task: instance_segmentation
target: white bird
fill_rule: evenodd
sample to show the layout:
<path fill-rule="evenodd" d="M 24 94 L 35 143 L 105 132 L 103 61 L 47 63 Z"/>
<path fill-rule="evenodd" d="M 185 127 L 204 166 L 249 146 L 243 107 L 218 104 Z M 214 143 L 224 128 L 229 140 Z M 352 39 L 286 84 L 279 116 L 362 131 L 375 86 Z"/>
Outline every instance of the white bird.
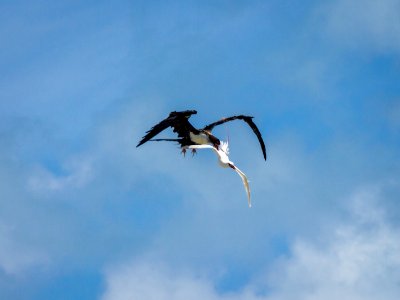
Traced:
<path fill-rule="evenodd" d="M 251 198 L 248 178 L 247 177 L 240 169 L 236 167 L 234 163 L 229 159 L 228 154 L 229 156 L 229 151 L 228 142 L 221 141 L 217 149 L 217 147 L 206 144 L 204 145 L 193 145 L 185 146 L 182 148 L 197 149 L 211 149 L 217 154 L 218 158 L 219 165 L 224 168 L 228 168 L 229 167 L 236 171 L 239 175 L 241 178 L 247 194 L 249 207 L 251 207 Z"/>

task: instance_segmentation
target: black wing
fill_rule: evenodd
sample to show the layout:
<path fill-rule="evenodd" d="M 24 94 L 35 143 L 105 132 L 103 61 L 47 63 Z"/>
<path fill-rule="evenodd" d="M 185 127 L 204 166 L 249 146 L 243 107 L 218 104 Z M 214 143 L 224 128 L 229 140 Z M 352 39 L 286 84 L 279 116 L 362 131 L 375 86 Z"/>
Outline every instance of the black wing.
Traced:
<path fill-rule="evenodd" d="M 175 111 L 170 113 L 168 117 L 162 121 L 151 128 L 141 140 L 136 147 L 138 147 L 148 141 L 161 132 L 169 127 L 172 127 L 174 132 L 178 133 L 178 137 L 183 138 L 189 138 L 189 131 L 196 133 L 199 131 L 190 124 L 188 120 L 191 115 L 198 112 L 194 110 L 186 110 L 188 111 L 177 112 Z"/>
<path fill-rule="evenodd" d="M 256 135 L 260 144 L 263 154 L 265 161 L 267 156 L 266 153 L 266 148 L 261 134 L 255 123 L 251 120 L 254 118 L 250 116 L 238 115 L 239 116 L 234 116 L 226 118 L 224 118 L 220 120 L 210 124 L 204 127 L 203 130 L 211 131 L 214 127 L 230 121 L 237 120 L 242 120 L 246 122 L 251 128 Z"/>

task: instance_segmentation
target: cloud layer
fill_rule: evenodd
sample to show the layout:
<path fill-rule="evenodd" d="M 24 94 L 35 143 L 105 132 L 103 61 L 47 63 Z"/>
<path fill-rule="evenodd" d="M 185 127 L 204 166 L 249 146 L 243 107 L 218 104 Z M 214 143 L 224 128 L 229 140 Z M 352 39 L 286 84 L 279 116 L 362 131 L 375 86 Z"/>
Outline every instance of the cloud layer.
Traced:
<path fill-rule="evenodd" d="M 149 299 L 169 299 L 173 300 L 194 299 L 258 299 L 270 300 L 315 299 L 396 299 L 400 291 L 398 280 L 400 273 L 400 231 L 386 222 L 385 213 L 377 206 L 380 200 L 381 194 L 373 188 L 367 187 L 356 192 L 349 200 L 352 205 L 351 212 L 352 219 L 346 224 L 338 224 L 325 232 L 323 236 L 313 240 L 305 240 L 299 237 L 290 247 L 290 254 L 266 268 L 265 273 L 254 279 L 239 291 L 222 293 L 215 288 L 215 283 L 209 279 L 214 276 L 188 271 L 182 271 L 162 262 L 152 261 L 134 261 L 109 268 L 106 273 L 107 288 L 102 300 Z"/>

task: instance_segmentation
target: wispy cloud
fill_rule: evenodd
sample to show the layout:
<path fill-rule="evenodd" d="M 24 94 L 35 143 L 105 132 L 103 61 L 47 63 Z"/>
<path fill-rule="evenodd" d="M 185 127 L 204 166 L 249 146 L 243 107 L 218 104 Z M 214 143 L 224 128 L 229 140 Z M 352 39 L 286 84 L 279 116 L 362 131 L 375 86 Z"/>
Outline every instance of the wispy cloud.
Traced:
<path fill-rule="evenodd" d="M 183 271 L 156 261 L 139 261 L 127 262 L 111 268 L 106 271 L 107 290 L 101 299 L 108 300 L 137 299 L 251 299 L 278 300 L 301 299 L 376 299 L 395 300 L 400 290 L 397 282 L 400 268 L 400 240 L 399 229 L 389 224 L 379 206 L 379 201 L 381 196 L 380 189 L 367 187 L 357 191 L 350 197 L 352 220 L 346 224 L 340 224 L 312 240 L 304 239 L 300 237 L 291 245 L 290 256 L 283 259 L 273 267 L 267 267 L 265 275 L 255 279 L 238 292 L 221 293 L 216 290 L 214 282 L 207 276 L 194 270 Z"/>
<path fill-rule="evenodd" d="M 56 174 L 42 167 L 38 167 L 33 176 L 32 174 L 28 180 L 28 184 L 31 189 L 35 192 L 48 191 L 61 191 L 67 189 L 71 189 L 78 188 L 82 187 L 90 181 L 93 176 L 92 171 L 92 166 L 90 160 L 79 159 L 75 159 L 67 164 L 64 172 L 67 174 Z"/>
<path fill-rule="evenodd" d="M 36 249 L 23 241 L 16 239 L 14 229 L 7 225 L 0 223 L 0 271 L 4 271 L 7 275 L 18 276 L 23 275 L 25 271 L 30 270 L 35 267 L 40 267 L 49 263 L 49 259 L 46 253 L 40 250 L 40 248 Z"/>
<path fill-rule="evenodd" d="M 351 200 L 353 205 L 351 222 L 345 225 L 340 225 L 331 232 L 319 237 L 319 241 L 315 242 L 304 241 L 300 239 L 294 244 L 292 257 L 278 266 L 275 273 L 269 274 L 272 279 L 273 299 L 395 299 L 400 290 L 396 279 L 399 275 L 400 259 L 400 249 L 399 228 L 393 227 L 385 219 L 384 213 L 379 206 L 381 196 L 375 188 L 368 187 L 355 193 Z"/>

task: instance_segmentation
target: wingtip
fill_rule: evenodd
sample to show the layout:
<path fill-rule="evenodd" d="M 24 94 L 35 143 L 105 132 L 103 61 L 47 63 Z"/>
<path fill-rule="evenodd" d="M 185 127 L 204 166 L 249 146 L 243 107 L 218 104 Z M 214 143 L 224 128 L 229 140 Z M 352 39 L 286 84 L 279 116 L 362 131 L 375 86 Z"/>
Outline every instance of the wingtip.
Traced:
<path fill-rule="evenodd" d="M 262 153 L 263 157 L 266 162 L 267 159 L 267 155 L 266 151 L 263 150 Z"/>

